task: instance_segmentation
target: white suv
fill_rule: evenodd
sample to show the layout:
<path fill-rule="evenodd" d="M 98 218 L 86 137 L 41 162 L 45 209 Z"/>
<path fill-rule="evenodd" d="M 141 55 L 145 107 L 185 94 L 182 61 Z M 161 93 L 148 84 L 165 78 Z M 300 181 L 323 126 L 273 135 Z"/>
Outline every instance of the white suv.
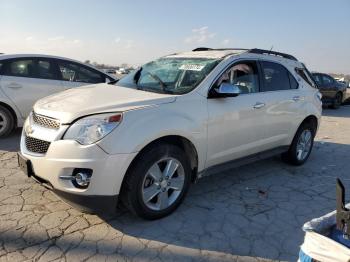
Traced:
<path fill-rule="evenodd" d="M 103 83 L 116 80 L 116 78 L 108 75 L 101 71 L 90 66 L 71 59 L 60 57 L 45 55 L 21 54 L 13 54 L 11 55 L 0 55 L 0 137 L 6 136 L 16 127 L 21 127 L 29 114 L 34 104 L 37 100 L 52 94 L 71 88 L 84 85 L 98 83 Z"/>
<path fill-rule="evenodd" d="M 47 186 L 68 202 L 89 211 L 115 210 L 118 198 L 134 213 L 146 219 L 156 219 L 167 215 L 176 209 L 183 200 L 191 183 L 202 176 L 254 160 L 280 153 L 292 164 L 301 165 L 308 159 L 321 116 L 321 96 L 304 65 L 290 55 L 258 49 L 247 50 L 198 48 L 190 52 L 169 55 L 146 64 L 123 78 L 114 85 L 101 84 L 72 89 L 40 100 L 35 105 L 33 111 L 25 123 L 21 140 L 20 165 L 26 173 Z"/>

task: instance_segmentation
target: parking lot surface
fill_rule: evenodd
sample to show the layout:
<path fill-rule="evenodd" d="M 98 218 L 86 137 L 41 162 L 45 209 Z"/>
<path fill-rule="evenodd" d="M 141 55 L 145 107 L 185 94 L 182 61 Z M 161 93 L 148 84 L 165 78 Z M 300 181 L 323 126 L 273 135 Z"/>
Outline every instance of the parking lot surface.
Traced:
<path fill-rule="evenodd" d="M 277 260 L 296 261 L 300 245 L 303 241 L 302 224 L 312 218 L 320 216 L 335 209 L 335 178 L 339 176 L 350 190 L 349 176 L 350 172 L 350 106 L 345 106 L 338 110 L 324 110 L 320 129 L 310 158 L 304 166 L 294 167 L 284 163 L 277 157 L 252 164 L 209 177 L 205 177 L 192 187 L 185 201 L 175 213 L 166 218 L 156 221 L 144 221 L 133 216 L 125 210 L 120 209 L 115 216 L 98 216 L 81 213 L 63 202 L 48 190 L 27 177 L 18 169 L 16 153 L 18 149 L 20 130 L 10 137 L 0 140 L 0 261 L 76 261 L 80 260 L 95 261 L 262 261 Z"/>

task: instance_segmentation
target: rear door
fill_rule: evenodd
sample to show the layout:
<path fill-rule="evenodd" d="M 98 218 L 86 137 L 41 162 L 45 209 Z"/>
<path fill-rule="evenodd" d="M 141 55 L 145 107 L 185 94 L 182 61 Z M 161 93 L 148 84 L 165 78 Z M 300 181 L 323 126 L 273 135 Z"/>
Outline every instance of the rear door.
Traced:
<path fill-rule="evenodd" d="M 295 128 L 302 119 L 301 111 L 305 100 L 305 96 L 296 79 L 283 65 L 276 62 L 268 61 L 260 61 L 261 76 L 262 76 L 261 100 L 264 104 L 264 118 L 266 125 L 266 131 L 264 140 L 262 142 L 262 150 L 266 150 L 278 147 L 289 143 L 289 140 L 295 130 Z"/>
<path fill-rule="evenodd" d="M 338 89 L 337 88 L 337 84 L 335 80 L 331 77 L 327 75 L 323 74 L 321 75 L 322 81 L 322 87 L 324 96 L 331 99 L 335 97 L 336 94 Z"/>
<path fill-rule="evenodd" d="M 69 61 L 62 60 L 56 59 L 56 62 L 58 66 L 63 84 L 66 89 L 77 87 L 85 85 L 92 84 L 105 83 L 107 78 L 108 78 L 111 82 L 112 78 L 94 69 L 84 65 Z"/>
<path fill-rule="evenodd" d="M 58 67 L 48 58 L 24 57 L 25 58 L 8 59 L 4 65 L 1 81 L 2 89 L 7 96 L 11 99 L 18 109 L 22 117 L 26 118 L 32 109 L 35 102 L 40 99 L 47 96 L 64 90 L 62 83 L 58 78 Z"/>

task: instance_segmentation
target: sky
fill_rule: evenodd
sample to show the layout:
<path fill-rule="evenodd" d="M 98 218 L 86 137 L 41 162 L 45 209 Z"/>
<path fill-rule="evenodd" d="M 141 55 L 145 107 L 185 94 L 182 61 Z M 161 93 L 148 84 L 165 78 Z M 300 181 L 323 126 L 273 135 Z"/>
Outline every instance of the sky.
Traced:
<path fill-rule="evenodd" d="M 129 1 L 105 0 L 61 0 L 57 1 L 37 0 L 0 0 L 0 53 L 34 53 L 58 55 L 72 58 L 82 61 L 88 60 L 113 65 L 128 63 L 132 65 L 139 65 L 170 53 L 190 50 L 198 46 L 213 47 L 260 48 L 289 53 L 306 63 L 310 70 L 325 72 L 350 74 L 350 0 L 262 0 L 231 1 L 183 0 L 170 1 L 166 0 Z"/>

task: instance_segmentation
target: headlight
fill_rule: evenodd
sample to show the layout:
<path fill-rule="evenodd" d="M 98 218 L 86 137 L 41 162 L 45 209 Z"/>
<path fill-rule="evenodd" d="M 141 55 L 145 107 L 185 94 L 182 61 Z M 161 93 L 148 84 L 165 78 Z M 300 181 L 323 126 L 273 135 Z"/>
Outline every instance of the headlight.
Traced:
<path fill-rule="evenodd" d="M 122 113 L 109 113 L 107 114 L 99 114 L 86 117 L 80 119 L 71 125 L 65 135 L 63 139 L 68 140 L 75 140 L 79 143 L 83 145 L 89 145 L 97 142 L 110 133 L 119 125 L 122 120 Z"/>

